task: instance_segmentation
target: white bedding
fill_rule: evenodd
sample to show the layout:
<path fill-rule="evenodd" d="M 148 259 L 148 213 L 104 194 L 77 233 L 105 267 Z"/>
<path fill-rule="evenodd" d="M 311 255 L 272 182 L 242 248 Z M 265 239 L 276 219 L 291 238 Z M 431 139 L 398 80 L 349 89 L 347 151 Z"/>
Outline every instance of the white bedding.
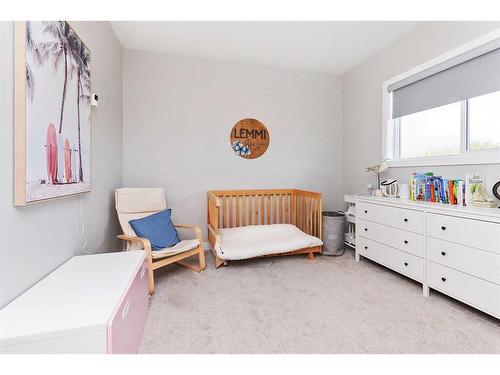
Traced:
<path fill-rule="evenodd" d="M 238 260 L 251 258 L 266 255 L 282 253 L 312 247 L 320 246 L 324 243 L 316 237 L 307 234 L 303 232 L 295 226 L 290 224 L 273 224 L 269 225 L 255 225 L 233 228 L 219 229 L 217 232 L 221 240 L 215 243 L 215 249 L 218 257 L 225 260 Z"/>

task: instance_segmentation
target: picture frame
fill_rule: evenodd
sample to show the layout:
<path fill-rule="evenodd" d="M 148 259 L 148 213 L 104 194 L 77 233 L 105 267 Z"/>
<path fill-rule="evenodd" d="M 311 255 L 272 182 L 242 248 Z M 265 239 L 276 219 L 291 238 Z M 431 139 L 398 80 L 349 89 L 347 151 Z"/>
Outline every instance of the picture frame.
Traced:
<path fill-rule="evenodd" d="M 15 25 L 14 112 L 14 206 L 20 206 L 91 192 L 91 52 L 67 21 L 16 21 Z"/>

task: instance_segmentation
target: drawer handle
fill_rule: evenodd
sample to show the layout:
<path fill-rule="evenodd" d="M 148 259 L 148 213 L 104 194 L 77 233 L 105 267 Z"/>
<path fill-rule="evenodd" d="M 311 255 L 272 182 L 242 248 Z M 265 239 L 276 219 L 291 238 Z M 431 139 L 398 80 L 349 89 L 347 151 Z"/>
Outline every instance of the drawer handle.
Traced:
<path fill-rule="evenodd" d="M 366 228 L 364 228 L 365 232 L 369 230 Z"/>
<path fill-rule="evenodd" d="M 404 218 L 404 222 L 408 222 L 408 219 L 406 218 Z"/>
<path fill-rule="evenodd" d="M 127 300 L 126 304 L 122 311 L 122 314 L 121 315 L 123 320 L 125 319 L 129 311 L 130 307 L 130 300 Z"/>
<path fill-rule="evenodd" d="M 142 267 L 141 271 L 140 278 L 143 279 L 146 271 L 146 267 Z"/>
<path fill-rule="evenodd" d="M 366 210 L 364 210 L 365 215 L 367 213 L 369 212 Z"/>
<path fill-rule="evenodd" d="M 445 279 L 447 278 L 443 277 L 440 279 L 444 282 L 447 280 Z"/>
<path fill-rule="evenodd" d="M 441 228 L 443 231 L 447 229 L 446 228 L 445 226 L 441 226 Z"/>
<path fill-rule="evenodd" d="M 408 240 L 404 240 L 404 243 L 407 244 L 408 244 Z"/>
<path fill-rule="evenodd" d="M 403 263 L 405 264 L 403 265 L 408 266 L 408 263 L 406 262 Z"/>
<path fill-rule="evenodd" d="M 446 252 L 442 251 L 441 254 L 443 256 L 447 255 L 446 254 Z"/>
<path fill-rule="evenodd" d="M 364 246 L 364 249 L 368 249 L 368 247 L 366 246 Z"/>

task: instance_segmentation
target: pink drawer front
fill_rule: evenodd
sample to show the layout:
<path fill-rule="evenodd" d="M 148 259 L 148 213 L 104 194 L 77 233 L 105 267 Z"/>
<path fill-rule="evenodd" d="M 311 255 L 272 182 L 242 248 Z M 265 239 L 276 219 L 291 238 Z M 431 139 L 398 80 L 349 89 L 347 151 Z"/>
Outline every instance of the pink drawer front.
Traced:
<path fill-rule="evenodd" d="M 108 324 L 108 330 L 107 334 L 108 338 L 107 349 L 108 353 L 121 354 L 136 353 L 142 336 L 149 303 L 147 261 L 145 261 L 140 267 L 123 299 Z"/>

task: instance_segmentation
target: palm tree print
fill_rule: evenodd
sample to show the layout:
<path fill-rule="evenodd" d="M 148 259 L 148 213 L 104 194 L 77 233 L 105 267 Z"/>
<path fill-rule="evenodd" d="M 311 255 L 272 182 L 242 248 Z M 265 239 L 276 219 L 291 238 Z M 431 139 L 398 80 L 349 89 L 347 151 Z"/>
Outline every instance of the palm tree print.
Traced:
<path fill-rule="evenodd" d="M 34 56 L 35 60 L 39 61 L 39 55 L 37 47 L 33 39 L 31 29 L 31 25 L 29 21 L 26 24 L 26 50 Z M 30 65 L 26 60 L 26 88 L 29 99 L 33 102 L 33 98 L 35 89 L 35 84 L 34 75 Z"/>
<path fill-rule="evenodd" d="M 40 60 L 44 62 L 51 58 L 53 59 L 54 69 L 56 72 L 63 62 L 64 77 L 60 113 L 58 133 L 61 135 L 64 115 L 64 109 L 67 90 L 69 59 L 73 56 L 71 53 L 71 46 L 78 42 L 78 37 L 66 21 L 58 21 L 56 22 L 45 22 L 44 32 L 55 38 L 55 40 L 50 42 L 41 43 L 42 56 Z"/>
<path fill-rule="evenodd" d="M 77 119 L 78 139 L 79 161 L 79 182 L 83 182 L 83 171 L 81 145 L 81 126 L 80 103 L 84 102 L 88 104 L 90 101 L 90 53 L 82 41 L 77 39 L 71 46 L 71 50 L 73 61 L 76 63 L 72 66 L 72 70 L 76 70 L 77 82 L 76 81 L 77 91 Z"/>
<path fill-rule="evenodd" d="M 21 37 L 25 44 L 25 81 L 25 96 L 23 100 L 26 110 L 26 202 L 29 202 L 90 191 L 90 125 L 91 117 L 90 94 L 90 52 L 69 24 L 63 21 L 28 21 L 23 24 L 24 34 L 16 34 L 16 39 Z"/>
<path fill-rule="evenodd" d="M 64 75 L 60 109 L 58 133 L 58 143 L 62 145 L 62 134 L 64 115 L 64 111 L 67 92 L 67 87 L 68 81 L 71 77 L 72 72 L 69 68 L 73 54 L 71 49 L 74 44 L 78 42 L 79 38 L 66 21 L 56 21 L 54 22 L 43 22 L 44 27 L 43 32 L 53 38 L 53 41 L 40 43 L 38 49 L 38 61 L 42 64 L 52 59 L 54 71 L 58 71 L 59 67 L 63 64 Z M 57 182 L 63 182 L 62 169 L 57 166 Z M 60 161 L 64 160 L 62 146 L 58 150 Z"/>

